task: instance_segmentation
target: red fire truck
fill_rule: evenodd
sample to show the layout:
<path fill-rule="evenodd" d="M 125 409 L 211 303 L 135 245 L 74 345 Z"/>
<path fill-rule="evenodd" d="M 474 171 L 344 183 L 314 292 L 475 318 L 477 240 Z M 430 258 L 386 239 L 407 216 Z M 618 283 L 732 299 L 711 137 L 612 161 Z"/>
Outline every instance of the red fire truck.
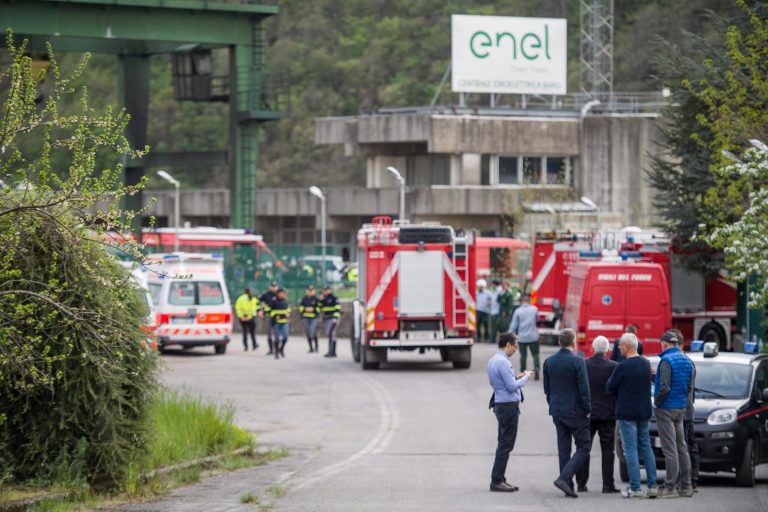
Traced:
<path fill-rule="evenodd" d="M 616 249 L 620 257 L 629 258 L 639 261 L 657 263 L 663 267 L 670 287 L 672 325 L 683 333 L 686 340 L 698 339 L 718 342 L 722 350 L 732 349 L 736 335 L 736 308 L 737 296 L 735 284 L 721 277 L 706 279 L 702 275 L 685 271 L 677 262 L 672 252 L 669 238 L 662 232 L 634 227 L 628 227 L 616 232 L 590 233 L 573 233 L 569 232 L 538 234 L 534 246 L 531 294 L 539 310 L 540 332 L 544 335 L 558 335 L 561 326 L 562 312 L 565 305 L 569 278 L 574 264 L 579 261 L 600 259 L 602 249 Z"/>
<path fill-rule="evenodd" d="M 473 233 L 457 232 L 451 227 L 433 223 L 410 224 L 406 223 L 393 223 L 389 217 L 376 217 L 371 224 L 364 225 L 358 233 L 358 300 L 354 301 L 351 334 L 351 346 L 354 360 L 361 363 L 363 369 L 374 369 L 387 360 L 388 351 L 393 350 L 425 352 L 429 350 L 439 350 L 442 360 L 452 362 L 454 368 L 470 368 L 471 350 L 476 333 L 475 286 L 475 243 Z"/>

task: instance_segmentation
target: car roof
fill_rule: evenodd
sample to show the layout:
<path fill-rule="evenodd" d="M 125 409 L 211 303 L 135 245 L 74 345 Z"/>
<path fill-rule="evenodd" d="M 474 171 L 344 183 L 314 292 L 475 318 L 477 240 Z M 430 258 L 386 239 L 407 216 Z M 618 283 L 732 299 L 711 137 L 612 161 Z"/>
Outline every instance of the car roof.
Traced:
<path fill-rule="evenodd" d="M 712 357 L 704 357 L 703 352 L 684 352 L 694 363 L 703 362 L 741 364 L 748 365 L 754 362 L 768 360 L 768 354 L 764 353 L 752 354 L 733 352 L 721 352 Z M 658 364 L 660 357 L 656 355 L 646 357 L 654 364 Z"/>

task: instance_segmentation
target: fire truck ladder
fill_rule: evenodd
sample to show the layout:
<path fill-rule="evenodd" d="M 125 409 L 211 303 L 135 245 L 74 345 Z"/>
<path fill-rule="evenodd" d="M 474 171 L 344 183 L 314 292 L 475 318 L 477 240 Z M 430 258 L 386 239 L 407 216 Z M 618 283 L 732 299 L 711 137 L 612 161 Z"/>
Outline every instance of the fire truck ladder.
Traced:
<path fill-rule="evenodd" d="M 468 283 L 468 254 L 467 249 L 468 239 L 465 235 L 464 237 L 454 237 L 452 263 L 459 279 L 464 283 Z M 466 326 L 468 322 L 468 317 L 467 304 L 465 300 L 461 295 L 454 283 L 452 296 L 453 326 Z"/>

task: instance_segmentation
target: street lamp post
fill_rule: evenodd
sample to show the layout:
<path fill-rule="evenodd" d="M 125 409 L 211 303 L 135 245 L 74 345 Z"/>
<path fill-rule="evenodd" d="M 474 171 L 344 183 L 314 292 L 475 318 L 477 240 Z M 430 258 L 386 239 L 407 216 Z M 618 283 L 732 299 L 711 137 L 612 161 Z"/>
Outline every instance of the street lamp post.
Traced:
<path fill-rule="evenodd" d="M 398 181 L 399 185 L 400 192 L 399 205 L 399 220 L 404 222 L 405 218 L 405 180 L 399 171 L 395 168 L 390 166 L 391 167 L 387 167 L 387 171 L 393 174 Z"/>
<path fill-rule="evenodd" d="M 310 194 L 320 199 L 321 205 L 321 265 L 322 285 L 325 286 L 326 282 L 326 248 L 327 244 L 326 217 L 326 197 L 318 186 L 312 186 L 308 189 Z"/>
<path fill-rule="evenodd" d="M 602 227 L 601 210 L 599 206 L 593 201 L 589 198 L 585 196 L 581 196 L 580 201 L 584 204 L 596 210 L 596 214 L 598 227 L 598 233 L 602 234 Z"/>
<path fill-rule="evenodd" d="M 180 218 L 180 183 L 164 170 L 157 171 L 157 175 L 170 183 L 175 187 L 174 216 L 175 237 L 174 248 L 175 253 L 179 251 L 179 240 Z"/>

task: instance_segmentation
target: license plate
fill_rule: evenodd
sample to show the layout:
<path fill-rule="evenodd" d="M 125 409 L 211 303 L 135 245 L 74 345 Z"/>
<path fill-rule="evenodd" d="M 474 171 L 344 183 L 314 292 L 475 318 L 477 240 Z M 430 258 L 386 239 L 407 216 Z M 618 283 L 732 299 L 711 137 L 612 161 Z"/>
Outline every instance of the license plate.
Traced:
<path fill-rule="evenodd" d="M 194 323 L 194 318 L 190 317 L 171 317 L 171 323 L 176 324 L 190 324 Z"/>
<path fill-rule="evenodd" d="M 653 437 L 653 446 L 657 448 L 661 448 L 661 442 L 660 437 Z"/>
<path fill-rule="evenodd" d="M 418 341 L 435 340 L 434 332 L 416 332 L 411 332 L 407 335 L 409 340 Z"/>

